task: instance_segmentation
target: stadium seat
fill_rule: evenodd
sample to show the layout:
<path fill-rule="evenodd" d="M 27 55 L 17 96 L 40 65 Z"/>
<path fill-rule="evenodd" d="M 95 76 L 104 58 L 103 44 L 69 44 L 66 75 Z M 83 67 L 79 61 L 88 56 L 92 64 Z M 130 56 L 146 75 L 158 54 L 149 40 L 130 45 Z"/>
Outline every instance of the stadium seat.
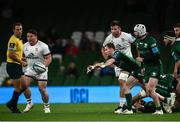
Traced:
<path fill-rule="evenodd" d="M 94 40 L 94 33 L 91 31 L 87 31 L 86 30 L 85 35 L 90 41 L 93 40 Z"/>
<path fill-rule="evenodd" d="M 76 77 L 68 75 L 64 77 L 66 78 L 65 79 L 64 86 L 74 86 L 76 82 Z"/>
<path fill-rule="evenodd" d="M 72 33 L 71 38 L 72 39 L 74 40 L 74 43 L 78 48 L 81 41 L 82 37 L 82 32 L 78 31 L 76 31 Z"/>
<path fill-rule="evenodd" d="M 95 39 L 94 37 L 95 41 L 96 41 L 100 44 L 102 44 L 104 42 L 105 34 L 103 31 L 97 31 L 95 34 Z"/>
<path fill-rule="evenodd" d="M 72 60 L 73 62 L 75 58 L 69 55 L 65 55 L 63 59 L 62 65 L 63 64 L 66 68 Z"/>
<path fill-rule="evenodd" d="M 118 79 L 119 78 L 115 77 L 113 79 L 112 85 L 119 85 Z"/>
<path fill-rule="evenodd" d="M 98 86 L 100 84 L 100 80 L 101 80 L 100 76 L 92 76 L 89 81 L 88 84 L 90 86 Z"/>
<path fill-rule="evenodd" d="M 64 75 L 58 75 L 52 79 L 50 83 L 51 86 L 63 86 L 65 80 Z"/>
<path fill-rule="evenodd" d="M 86 68 L 87 67 L 85 61 L 86 63 L 87 53 L 83 52 L 81 54 L 81 52 L 77 55 L 76 59 L 75 57 L 74 60 L 77 66 L 78 72 L 84 72 Z"/>
<path fill-rule="evenodd" d="M 47 72 L 50 74 L 56 75 L 56 74 L 58 71 L 60 66 L 59 61 L 59 59 L 52 59 L 52 61 L 48 68 L 49 71 Z"/>
<path fill-rule="evenodd" d="M 107 76 L 104 76 L 101 78 L 100 85 L 103 85 L 101 86 L 106 85 L 112 85 L 113 81 L 114 81 L 113 76 L 105 75 Z"/>
<path fill-rule="evenodd" d="M 76 83 L 76 86 L 86 86 L 88 83 L 89 78 L 88 75 L 84 74 L 86 75 L 83 74 L 79 76 Z"/>

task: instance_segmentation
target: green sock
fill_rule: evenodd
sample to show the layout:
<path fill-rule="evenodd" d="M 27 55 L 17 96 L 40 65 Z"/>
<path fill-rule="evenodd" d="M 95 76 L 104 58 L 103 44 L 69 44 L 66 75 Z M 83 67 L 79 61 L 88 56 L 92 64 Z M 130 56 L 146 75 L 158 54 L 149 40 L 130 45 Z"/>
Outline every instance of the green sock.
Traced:
<path fill-rule="evenodd" d="M 167 98 L 165 97 L 166 98 L 162 101 L 165 103 L 167 103 Z"/>
<path fill-rule="evenodd" d="M 156 105 L 156 110 L 159 110 L 157 111 L 162 110 L 160 103 L 159 105 Z"/>
<path fill-rule="evenodd" d="M 127 103 L 127 108 L 128 110 L 132 110 L 132 97 L 131 93 L 127 93 L 129 94 L 125 94 L 126 99 Z"/>

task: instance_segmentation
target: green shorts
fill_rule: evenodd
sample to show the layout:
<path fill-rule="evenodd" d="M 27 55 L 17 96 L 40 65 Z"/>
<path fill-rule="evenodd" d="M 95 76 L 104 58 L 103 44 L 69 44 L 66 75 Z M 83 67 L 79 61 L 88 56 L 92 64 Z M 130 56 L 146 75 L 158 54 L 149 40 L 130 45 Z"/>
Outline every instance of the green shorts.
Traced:
<path fill-rule="evenodd" d="M 156 92 L 165 97 L 170 97 L 170 93 L 171 93 L 173 89 L 173 85 L 172 85 L 174 78 L 171 74 L 167 74 L 165 75 L 161 75 L 159 79 L 158 83 L 156 87 Z"/>
<path fill-rule="evenodd" d="M 161 66 L 162 65 L 144 65 L 145 70 L 144 75 L 144 79 L 147 84 L 148 82 L 150 77 L 159 79 L 162 71 Z"/>

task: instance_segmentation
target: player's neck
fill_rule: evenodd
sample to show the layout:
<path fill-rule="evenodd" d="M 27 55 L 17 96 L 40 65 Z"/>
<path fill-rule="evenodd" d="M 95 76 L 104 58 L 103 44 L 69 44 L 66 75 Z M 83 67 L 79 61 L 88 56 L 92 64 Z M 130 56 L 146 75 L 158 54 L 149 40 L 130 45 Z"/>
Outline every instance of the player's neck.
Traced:
<path fill-rule="evenodd" d="M 38 40 L 34 41 L 36 42 L 29 44 L 32 46 L 36 45 L 38 42 Z"/>
<path fill-rule="evenodd" d="M 22 36 L 18 36 L 14 34 L 15 37 L 20 39 L 21 37 Z"/>
<path fill-rule="evenodd" d="M 147 36 L 148 35 L 145 35 L 141 37 L 140 40 L 144 40 Z"/>
<path fill-rule="evenodd" d="M 121 31 L 117 34 L 119 35 L 112 35 L 116 38 L 120 37 L 121 33 Z"/>

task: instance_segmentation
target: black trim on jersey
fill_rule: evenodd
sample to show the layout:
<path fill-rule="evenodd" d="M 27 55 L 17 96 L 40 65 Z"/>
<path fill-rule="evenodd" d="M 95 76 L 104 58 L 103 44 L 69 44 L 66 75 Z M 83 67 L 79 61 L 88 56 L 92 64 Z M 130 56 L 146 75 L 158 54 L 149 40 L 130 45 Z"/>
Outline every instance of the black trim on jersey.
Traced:
<path fill-rule="evenodd" d="M 52 54 L 50 53 L 52 52 L 49 53 L 42 56 L 45 56 Z"/>
<path fill-rule="evenodd" d="M 24 75 L 31 78 L 34 80 L 37 80 L 32 76 L 28 75 Z"/>
<path fill-rule="evenodd" d="M 49 80 L 45 79 L 36 79 L 36 81 L 46 81 L 47 82 Z"/>

